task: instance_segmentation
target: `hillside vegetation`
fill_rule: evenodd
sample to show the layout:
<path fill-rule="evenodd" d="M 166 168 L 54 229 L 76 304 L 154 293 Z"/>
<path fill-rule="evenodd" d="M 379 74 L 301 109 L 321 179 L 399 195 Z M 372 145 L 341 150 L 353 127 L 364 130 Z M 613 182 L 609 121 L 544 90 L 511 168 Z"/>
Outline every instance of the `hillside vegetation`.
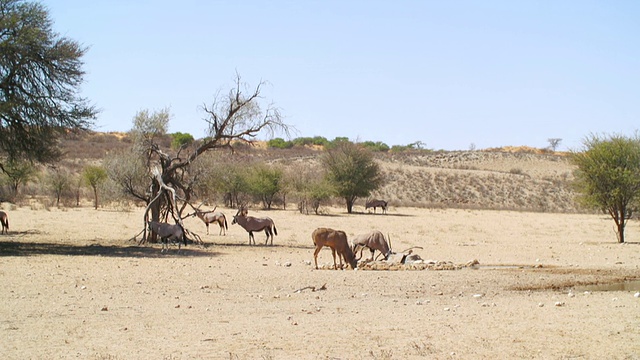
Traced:
<path fill-rule="evenodd" d="M 445 208 L 505 209 L 528 211 L 575 212 L 579 210 L 574 200 L 575 196 L 570 185 L 574 168 L 563 154 L 522 147 L 507 147 L 494 149 L 470 151 L 441 151 L 419 150 L 373 152 L 381 167 L 385 178 L 384 185 L 371 196 L 389 201 L 390 208 L 407 206 Z M 114 153 L 125 151 L 133 144 L 126 134 L 96 132 L 76 136 L 64 140 L 62 145 L 66 156 L 58 167 L 77 175 L 86 164 L 100 164 L 104 158 Z M 253 147 L 241 146 L 235 155 L 225 152 L 221 156 L 234 156 L 276 164 L 285 168 L 302 165 L 308 167 L 318 166 L 322 150 L 317 147 L 295 147 L 287 149 L 268 148 L 264 142 Z M 46 195 L 46 189 L 31 183 L 25 190 L 25 195 Z M 356 202 L 355 211 L 364 211 L 364 198 Z M 168 137 L 160 144 L 169 149 L 172 140 Z M 332 205 L 341 204 L 341 199 L 334 199 Z M 83 197 L 89 197 L 83 189 Z"/>

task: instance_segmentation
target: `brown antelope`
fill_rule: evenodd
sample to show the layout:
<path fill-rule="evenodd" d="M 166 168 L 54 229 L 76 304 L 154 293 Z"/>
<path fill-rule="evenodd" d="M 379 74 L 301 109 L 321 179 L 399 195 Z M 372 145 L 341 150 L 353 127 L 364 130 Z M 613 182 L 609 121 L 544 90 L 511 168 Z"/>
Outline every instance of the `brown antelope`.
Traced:
<path fill-rule="evenodd" d="M 168 252 L 169 246 L 169 240 L 178 241 L 178 251 L 180 251 L 180 241 L 183 241 L 185 246 L 187 245 L 187 241 L 185 236 L 183 227 L 179 224 L 174 224 L 162 223 L 155 221 L 149 221 L 148 226 L 149 230 L 155 232 L 161 239 L 162 244 L 162 248 L 161 252 Z"/>
<path fill-rule="evenodd" d="M 318 228 L 313 231 L 312 236 L 313 242 L 316 247 L 314 254 L 315 267 L 318 269 L 317 258 L 319 251 L 325 246 L 331 248 L 334 262 L 334 269 L 337 269 L 336 258 L 336 253 L 337 251 L 341 269 L 343 265 L 342 260 L 344 257 L 345 262 L 349 263 L 354 271 L 357 267 L 357 262 L 353 253 L 349 246 L 346 233 L 343 231 L 326 228 Z"/>
<path fill-rule="evenodd" d="M 226 231 L 228 228 L 226 217 L 222 212 L 215 212 L 215 208 L 211 211 L 201 211 L 195 208 L 195 213 L 192 215 L 198 217 L 205 223 L 207 231 L 207 236 L 209 233 L 209 224 L 214 222 L 219 225 L 220 229 L 219 235 L 226 235 Z"/>
<path fill-rule="evenodd" d="M 6 212 L 2 211 L 0 211 L 0 222 L 2 225 L 2 234 L 8 234 L 9 227 L 8 216 Z"/>
<path fill-rule="evenodd" d="M 372 208 L 374 209 L 374 213 L 376 213 L 376 209 L 377 207 L 381 207 L 382 211 L 382 213 L 386 213 L 388 204 L 387 201 L 383 200 L 379 200 L 373 199 L 375 200 L 366 201 L 365 206 L 365 210 L 369 210 L 367 209 Z"/>
<path fill-rule="evenodd" d="M 374 261 L 375 250 L 379 251 L 378 258 L 381 254 L 385 260 L 388 258 L 391 253 L 391 249 L 384 236 L 380 231 L 375 230 L 368 233 L 359 235 L 354 238 L 352 242 L 353 246 L 353 251 L 356 255 L 359 249 L 360 253 L 358 260 L 362 257 L 362 253 L 365 248 L 369 248 L 371 252 L 371 260 Z"/>
<path fill-rule="evenodd" d="M 271 237 L 271 245 L 273 245 L 273 239 L 274 235 L 278 235 L 277 230 L 274 223 L 272 219 L 268 217 L 264 217 L 258 218 L 250 216 L 246 216 L 248 212 L 246 208 L 241 207 L 233 218 L 232 224 L 238 224 L 246 230 L 249 234 L 249 244 L 253 243 L 255 246 L 255 239 L 253 233 L 255 231 L 260 231 L 264 230 L 267 237 L 265 243 L 266 246 L 269 241 L 269 237 Z"/>

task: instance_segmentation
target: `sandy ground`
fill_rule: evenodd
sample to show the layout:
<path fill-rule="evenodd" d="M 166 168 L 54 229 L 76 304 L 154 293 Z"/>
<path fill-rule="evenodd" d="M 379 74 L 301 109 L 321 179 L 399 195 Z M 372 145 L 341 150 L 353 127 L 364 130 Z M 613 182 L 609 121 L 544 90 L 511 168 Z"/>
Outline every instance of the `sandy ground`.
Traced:
<path fill-rule="evenodd" d="M 159 245 L 139 246 L 130 239 L 142 229 L 142 209 L 125 212 L 87 209 L 51 210 L 9 209 L 11 232 L 0 237 L 0 353 L 7 359 L 192 359 L 485 359 L 508 358 L 563 359 L 640 359 L 640 298 L 634 297 L 635 290 L 585 292 L 579 285 L 640 278 L 640 225 L 632 221 L 627 228 L 628 244 L 616 244 L 612 221 L 603 216 L 486 211 L 391 208 L 388 215 L 347 214 L 341 209 L 330 209 L 325 216 L 306 216 L 293 211 L 250 211 L 250 215 L 273 217 L 279 231 L 272 246 L 249 246 L 247 233 L 229 220 L 229 235 L 220 237 L 215 226 L 207 236 L 204 225 L 196 218 L 186 219 L 186 227 L 202 235 L 206 246 L 190 245 L 178 255 L 173 247 L 168 255 L 161 255 Z M 423 258 L 462 264 L 477 258 L 480 269 L 401 271 L 314 270 L 311 232 L 320 225 L 345 230 L 350 237 L 376 228 L 390 235 L 395 251 L 421 245 L 417 253 Z M 333 262 L 327 248 L 318 257 L 324 266 Z M 263 232 L 255 236 L 263 244 Z M 236 211 L 223 209 L 229 217 Z"/>

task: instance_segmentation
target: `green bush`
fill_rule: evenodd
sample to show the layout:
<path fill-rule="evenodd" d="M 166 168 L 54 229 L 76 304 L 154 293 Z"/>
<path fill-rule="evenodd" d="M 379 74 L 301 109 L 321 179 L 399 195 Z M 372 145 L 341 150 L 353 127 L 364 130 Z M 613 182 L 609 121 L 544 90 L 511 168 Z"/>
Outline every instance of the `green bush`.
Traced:
<path fill-rule="evenodd" d="M 281 138 L 275 138 L 270 140 L 269 140 L 267 144 L 269 148 L 286 149 L 292 148 L 294 145 L 294 143 L 290 141 L 287 141 Z"/>
<path fill-rule="evenodd" d="M 190 145 L 194 142 L 194 138 L 191 134 L 187 133 L 175 132 L 177 133 L 171 134 L 171 147 L 174 149 L 179 149 Z"/>
<path fill-rule="evenodd" d="M 370 141 L 366 141 L 360 144 L 364 147 L 374 152 L 386 152 L 390 149 L 388 145 L 384 143 L 379 141 L 377 142 Z"/>

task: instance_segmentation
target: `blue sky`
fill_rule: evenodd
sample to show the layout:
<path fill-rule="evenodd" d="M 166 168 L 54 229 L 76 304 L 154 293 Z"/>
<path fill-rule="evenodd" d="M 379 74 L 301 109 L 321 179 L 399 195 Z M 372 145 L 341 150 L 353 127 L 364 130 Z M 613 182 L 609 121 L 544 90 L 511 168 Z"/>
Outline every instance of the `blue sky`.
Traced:
<path fill-rule="evenodd" d="M 171 112 L 170 132 L 187 132 L 198 138 L 205 136 L 206 125 L 201 105 L 210 105 L 217 91 L 227 91 L 233 84 L 236 72 L 251 86 L 267 80 L 262 95 L 281 110 L 286 122 L 298 130 L 292 136 L 323 136 L 331 140 L 338 136 L 402 146 L 420 140 L 432 149 L 461 150 L 512 145 L 547 147 L 549 138 L 561 138 L 560 150 L 580 148 L 582 139 L 589 134 L 634 134 L 640 121 L 640 1 L 403 1 L 275 1 L 225 1 L 43 0 L 54 22 L 54 30 L 90 48 L 84 59 L 87 74 L 81 93 L 102 110 L 96 122 L 96 131 L 128 131 L 137 112 L 144 109 L 153 111 L 169 107 Z"/>

